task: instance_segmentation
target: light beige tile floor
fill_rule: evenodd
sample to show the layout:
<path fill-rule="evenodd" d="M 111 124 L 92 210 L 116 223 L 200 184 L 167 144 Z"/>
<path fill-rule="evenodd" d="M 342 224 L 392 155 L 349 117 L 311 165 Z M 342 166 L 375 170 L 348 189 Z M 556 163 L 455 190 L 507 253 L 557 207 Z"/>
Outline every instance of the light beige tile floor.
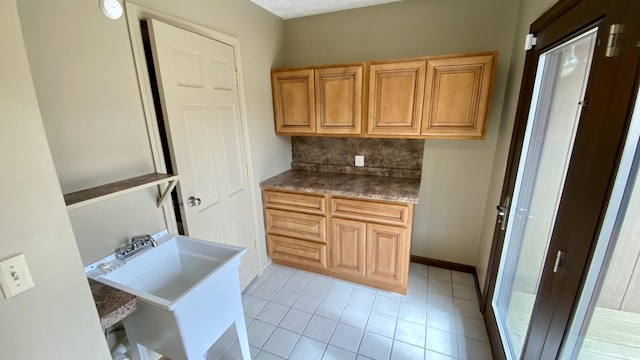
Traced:
<path fill-rule="evenodd" d="M 374 359 L 408 360 L 433 359 L 470 359 L 477 360 L 492 359 L 483 317 L 479 311 L 473 275 L 411 263 L 408 294 L 404 296 L 284 266 L 270 265 L 261 276 L 255 279 L 243 293 L 243 302 L 252 359 L 329 359 L 333 360 Z M 241 359 L 240 350 L 233 325 L 210 350 L 207 359 Z"/>

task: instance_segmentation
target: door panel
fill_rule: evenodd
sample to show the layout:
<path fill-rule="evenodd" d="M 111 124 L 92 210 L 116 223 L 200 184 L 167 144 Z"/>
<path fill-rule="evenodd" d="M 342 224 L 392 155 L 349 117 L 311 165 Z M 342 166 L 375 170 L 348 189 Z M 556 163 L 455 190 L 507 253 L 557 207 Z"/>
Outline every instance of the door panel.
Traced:
<path fill-rule="evenodd" d="M 406 271 L 402 270 L 406 267 L 405 260 L 407 257 L 405 256 L 406 236 L 406 229 L 399 227 L 369 223 L 367 226 L 368 237 L 367 250 L 368 257 L 366 261 L 367 265 L 367 278 L 383 281 L 389 281 L 394 283 L 405 281 L 401 278 Z"/>
<path fill-rule="evenodd" d="M 335 218 L 331 220 L 332 231 L 331 246 L 332 271 L 348 274 L 354 274 L 358 276 L 365 276 L 366 248 L 366 223 L 357 221 Z"/>
<path fill-rule="evenodd" d="M 491 96 L 494 68 L 494 55 L 462 57 L 456 59 L 437 59 L 427 60 L 424 110 L 421 134 L 429 135 L 473 137 L 480 138 L 485 132 L 487 117 L 489 110 L 489 100 Z"/>
<path fill-rule="evenodd" d="M 324 134 L 360 134 L 362 123 L 363 66 L 354 66 L 319 69 L 315 69 L 315 97 L 317 132 Z"/>
<path fill-rule="evenodd" d="M 240 269 L 241 285 L 246 286 L 257 274 L 258 269 L 253 232 L 255 222 L 251 210 L 251 199 L 245 172 L 246 163 L 244 149 L 244 140 L 241 126 L 237 85 L 235 79 L 235 61 L 232 47 L 197 34 L 189 32 L 155 20 L 150 20 L 149 27 L 152 49 L 173 165 L 181 177 L 178 192 L 182 217 L 186 234 L 193 237 L 245 247 L 248 252 L 242 257 Z"/>
<path fill-rule="evenodd" d="M 314 70 L 308 70 L 276 71 L 272 72 L 272 88 L 276 129 L 277 134 L 312 134 L 316 132 L 314 87 Z"/>
<path fill-rule="evenodd" d="M 239 115 L 232 106 L 228 105 L 218 106 L 218 117 L 221 119 L 219 133 L 222 134 L 221 140 L 222 142 L 222 155 L 225 170 L 223 173 L 226 179 L 228 190 L 228 196 L 231 197 L 243 191 L 247 188 L 245 171 L 244 166 L 244 155 L 242 147 L 243 141 Z"/>
<path fill-rule="evenodd" d="M 638 291 L 640 271 L 640 222 L 637 221 L 640 215 L 640 148 L 637 143 L 640 138 L 640 101 L 636 98 L 634 114 L 611 196 L 580 299 L 564 344 L 561 359 L 640 359 L 640 295 Z"/>
<path fill-rule="evenodd" d="M 519 358 L 522 352 L 542 274 L 542 269 L 546 258 L 566 176 L 581 112 L 580 102 L 584 96 L 597 33 L 595 29 L 568 41 L 540 55 L 538 72 L 527 130 L 525 136 L 510 213 L 498 278 L 496 294 L 492 303 L 505 346 L 513 359 Z"/>
<path fill-rule="evenodd" d="M 420 132 L 425 82 L 426 62 L 421 60 L 414 62 L 376 64 L 370 65 L 368 134 L 389 135 L 418 135 Z"/>
<path fill-rule="evenodd" d="M 526 188 L 526 180 L 518 178 L 530 142 L 525 135 L 530 130 L 532 119 L 529 115 L 539 102 L 546 102 L 545 94 L 563 99 L 568 93 L 551 94 L 547 91 L 536 92 L 534 86 L 539 74 L 543 72 L 539 65 L 540 57 L 562 44 L 595 28 L 599 29 L 588 79 L 583 97 L 578 104 L 567 104 L 579 107 L 578 126 L 561 188 L 555 213 L 545 210 L 542 215 L 551 217 L 548 247 L 532 273 L 538 273 L 533 303 L 529 299 L 525 335 L 522 341 L 522 359 L 553 359 L 557 357 L 573 311 L 593 244 L 597 236 L 623 141 L 628 124 L 629 104 L 634 91 L 640 54 L 637 43 L 640 38 L 637 19 L 638 1 L 616 0 L 605 2 L 594 0 L 576 0 L 557 3 L 530 27 L 539 42 L 527 53 L 520 97 L 502 195 L 502 203 L 513 195 L 517 184 Z M 506 254 L 509 250 L 505 233 L 526 233 L 526 226 L 518 228 L 517 222 L 513 223 L 518 216 L 535 215 L 517 206 L 512 206 L 505 232 L 502 216 L 497 217 L 489 272 L 484 293 L 484 309 L 493 351 L 497 359 L 516 358 L 502 346 L 508 335 L 499 311 L 500 292 L 508 294 L 521 283 L 501 290 L 499 273 L 507 275 Z M 625 35 L 613 36 L 613 43 L 619 49 L 618 54 L 607 56 L 610 29 L 612 24 L 623 24 Z M 557 76 L 563 77 L 563 67 L 574 68 L 570 49 L 560 58 Z M 533 254 L 521 245 L 516 254 L 524 253 L 521 259 L 525 264 Z M 578 62 L 573 70 L 566 77 L 573 77 L 583 63 Z M 513 268 L 519 267 L 519 256 L 511 256 Z M 546 114 L 554 116 L 553 106 L 549 106 Z M 561 115 L 569 121 L 572 115 Z M 580 57 L 575 47 L 573 55 Z"/>

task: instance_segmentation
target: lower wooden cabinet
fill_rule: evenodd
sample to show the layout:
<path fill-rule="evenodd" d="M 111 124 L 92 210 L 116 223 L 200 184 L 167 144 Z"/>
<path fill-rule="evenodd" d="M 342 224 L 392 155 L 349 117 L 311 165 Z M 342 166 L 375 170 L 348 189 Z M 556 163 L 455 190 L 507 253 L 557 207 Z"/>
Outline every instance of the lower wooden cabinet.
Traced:
<path fill-rule="evenodd" d="M 386 290 L 407 294 L 408 270 L 410 254 L 410 240 L 413 205 L 336 197 L 330 199 L 331 205 L 331 238 L 330 269 L 336 276 Z"/>
<path fill-rule="evenodd" d="M 326 220 L 325 216 L 308 214 L 296 212 L 271 209 L 265 209 L 265 225 L 267 233 L 272 234 L 297 238 L 310 241 L 314 241 L 322 243 L 326 243 Z"/>
<path fill-rule="evenodd" d="M 413 204 L 338 197 L 323 194 L 265 190 L 263 194 L 263 201 L 268 254 L 273 262 L 320 273 L 355 282 L 403 294 L 407 292 L 408 270 L 410 254 L 410 237 L 412 225 Z M 299 204 L 324 204 L 327 200 L 330 204 L 326 210 L 324 206 L 303 206 Z"/>
<path fill-rule="evenodd" d="M 331 236 L 331 270 L 335 272 L 360 277 L 364 277 L 366 273 L 365 265 L 366 261 L 366 223 L 360 221 L 356 221 L 343 219 L 332 219 L 331 224 L 332 229 Z"/>
<path fill-rule="evenodd" d="M 406 285 L 407 279 L 408 264 L 409 260 L 407 255 L 409 246 L 407 236 L 406 228 L 376 224 L 367 224 L 367 260 L 366 277 L 370 279 L 386 283 L 393 287 L 395 284 Z"/>
<path fill-rule="evenodd" d="M 267 244 L 268 254 L 274 262 L 311 271 L 318 270 L 322 271 L 327 269 L 327 246 L 324 244 L 276 235 L 267 234 Z"/>

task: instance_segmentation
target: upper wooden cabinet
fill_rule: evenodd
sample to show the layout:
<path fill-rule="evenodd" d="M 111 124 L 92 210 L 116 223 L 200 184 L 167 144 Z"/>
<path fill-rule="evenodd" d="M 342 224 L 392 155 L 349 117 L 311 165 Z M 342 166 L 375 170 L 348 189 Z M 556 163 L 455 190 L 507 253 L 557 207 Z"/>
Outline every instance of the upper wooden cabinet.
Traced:
<path fill-rule="evenodd" d="M 315 117 L 314 88 L 314 72 L 311 68 L 301 70 L 292 70 L 272 72 L 272 87 L 276 134 L 289 134 L 294 135 L 311 134 L 315 133 L 316 126 Z"/>
<path fill-rule="evenodd" d="M 272 70 L 272 81 L 276 134 L 281 135 L 354 136 L 381 138 L 419 138 L 484 139 L 486 130 L 497 60 L 497 52 L 484 52 L 480 53 L 425 57 L 338 66 L 329 66 L 292 70 Z"/>
<path fill-rule="evenodd" d="M 487 123 L 493 83 L 495 54 L 479 55 L 427 60 L 424 110 L 422 118 L 422 134 L 434 138 L 484 138 Z"/>
<path fill-rule="evenodd" d="M 421 123 L 426 67 L 426 61 L 374 64 L 370 65 L 369 89 L 368 124 L 367 135 L 419 135 Z"/>
<path fill-rule="evenodd" d="M 315 69 L 315 90 L 316 128 L 318 134 L 348 134 L 359 135 L 362 131 L 362 109 L 363 65 L 355 66 L 336 67 L 319 69 Z"/>
<path fill-rule="evenodd" d="M 276 135 L 312 135 L 316 134 L 331 135 L 360 135 L 362 131 L 363 64 L 312 69 L 286 70 L 272 70 L 272 84 Z"/>

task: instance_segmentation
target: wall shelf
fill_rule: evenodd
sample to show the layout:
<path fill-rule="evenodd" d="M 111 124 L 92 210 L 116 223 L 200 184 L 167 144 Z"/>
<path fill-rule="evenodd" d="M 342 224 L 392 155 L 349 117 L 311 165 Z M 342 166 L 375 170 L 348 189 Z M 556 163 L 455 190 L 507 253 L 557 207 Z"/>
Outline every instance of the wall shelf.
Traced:
<path fill-rule="evenodd" d="M 157 203 L 157 207 L 161 207 L 177 184 L 179 177 L 177 174 L 172 174 L 152 173 L 115 182 L 63 195 L 68 210 L 71 210 L 129 193 L 145 189 L 150 187 L 167 183 L 167 185 L 160 196 Z"/>

